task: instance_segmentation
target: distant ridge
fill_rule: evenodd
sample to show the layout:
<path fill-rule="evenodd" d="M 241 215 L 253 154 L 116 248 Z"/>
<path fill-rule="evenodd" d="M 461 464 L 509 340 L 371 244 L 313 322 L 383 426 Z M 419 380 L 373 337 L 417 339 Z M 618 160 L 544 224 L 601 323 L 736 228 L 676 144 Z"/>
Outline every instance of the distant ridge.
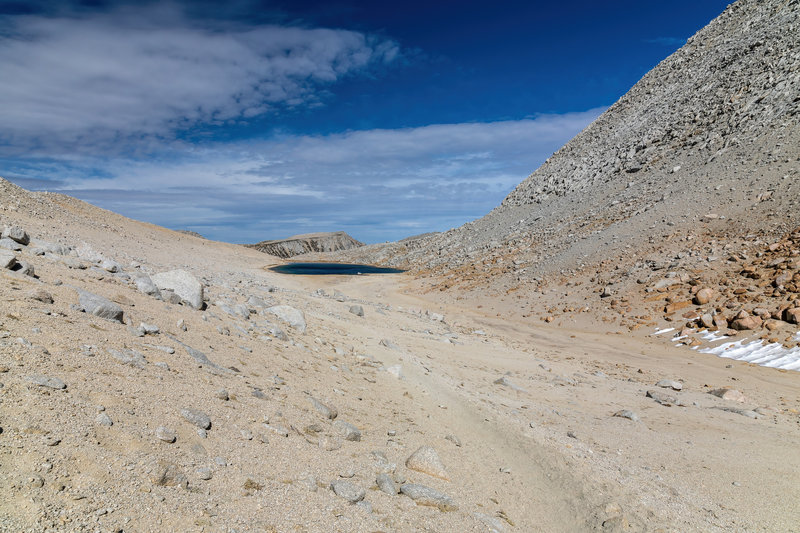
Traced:
<path fill-rule="evenodd" d="M 246 245 L 262 252 L 283 258 L 288 258 L 310 252 L 330 252 L 347 250 L 363 246 L 364 244 L 356 240 L 343 231 L 336 232 L 324 232 L 296 235 L 286 239 L 262 241 L 256 244 Z"/>

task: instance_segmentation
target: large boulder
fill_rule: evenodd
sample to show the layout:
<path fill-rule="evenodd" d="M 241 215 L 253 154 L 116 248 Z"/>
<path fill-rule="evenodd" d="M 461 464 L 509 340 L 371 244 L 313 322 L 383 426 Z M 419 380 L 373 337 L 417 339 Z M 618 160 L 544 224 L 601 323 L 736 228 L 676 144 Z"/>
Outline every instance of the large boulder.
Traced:
<path fill-rule="evenodd" d="M 203 285 L 190 273 L 183 270 L 175 270 L 153 275 L 151 279 L 158 289 L 165 290 L 170 290 L 180 297 L 184 303 L 196 309 L 201 309 L 203 305 Z"/>
<path fill-rule="evenodd" d="M 16 226 L 6 226 L 2 233 L 2 238 L 8 238 L 13 240 L 22 245 L 26 246 L 30 243 L 30 238 L 26 231 L 20 227 Z"/>
<path fill-rule="evenodd" d="M 134 282 L 138 290 L 143 293 L 154 297 L 161 300 L 161 295 L 159 289 L 153 282 L 150 277 L 146 275 L 143 275 L 136 278 Z"/>

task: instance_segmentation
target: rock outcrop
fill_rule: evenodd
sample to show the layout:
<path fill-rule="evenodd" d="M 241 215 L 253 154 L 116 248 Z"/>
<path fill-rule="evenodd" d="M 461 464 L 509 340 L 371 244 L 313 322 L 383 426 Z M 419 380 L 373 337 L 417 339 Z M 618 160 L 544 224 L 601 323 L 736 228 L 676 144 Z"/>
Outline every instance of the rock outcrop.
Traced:
<path fill-rule="evenodd" d="M 363 243 L 356 240 L 344 232 L 324 232 L 298 235 L 281 240 L 270 240 L 247 246 L 268 254 L 283 258 L 287 258 L 311 252 L 331 252 L 347 250 L 363 246 Z"/>

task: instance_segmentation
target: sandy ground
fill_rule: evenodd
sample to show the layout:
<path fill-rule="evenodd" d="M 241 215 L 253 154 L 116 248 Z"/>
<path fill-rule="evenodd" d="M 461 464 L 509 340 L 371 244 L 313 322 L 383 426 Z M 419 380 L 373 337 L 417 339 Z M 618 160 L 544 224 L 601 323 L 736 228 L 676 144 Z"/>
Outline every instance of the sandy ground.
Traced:
<path fill-rule="evenodd" d="M 16 255 L 34 266 L 38 278 L 0 271 L 0 428 L 0 531 L 797 531 L 800 502 L 794 495 L 800 474 L 800 373 L 777 371 L 670 346 L 662 339 L 585 327 L 581 316 L 549 324 L 514 316 L 515 300 L 428 292 L 410 275 L 331 277 L 281 276 L 264 268 L 279 261 L 251 249 L 207 241 L 127 219 L 62 197 L 29 194 L 6 186 L 1 223 L 24 226 L 34 241 Z M 183 267 L 204 283 L 207 303 L 203 311 L 159 300 L 136 291 L 134 276 Z M 397 484 L 420 483 L 449 496 L 458 508 L 445 511 L 377 490 L 376 475 L 387 472 Z M 77 288 L 117 301 L 126 315 L 124 325 L 77 311 Z M 410 468 L 405 461 L 421 445 L 434 447 L 447 473 L 447 480 Z M 278 303 L 304 311 L 307 330 L 296 330 L 265 309 Z M 43 241 L 58 242 L 83 250 L 83 255 L 33 254 L 30 250 Z M 328 488 L 333 481 L 346 481 L 364 492 L 364 503 L 354 505 Z M 196 408 L 209 415 L 213 426 L 204 434 L 179 414 L 185 408 Z M 86 248 L 119 262 L 122 272 L 109 273 L 88 257 Z M 36 373 L 65 381 L 66 390 L 47 389 L 30 383 Z M 745 402 L 723 400 L 707 393 L 721 387 L 742 391 Z M 341 419 L 358 427 L 362 439 L 348 441 L 335 423 Z M 135 349 L 143 359 L 125 364 L 107 350 Z M 309 395 L 339 411 L 335 422 L 314 408 Z M 221 371 L 192 359 L 183 344 L 203 352 Z M 134 331 L 141 321 L 157 325 L 161 332 L 141 338 Z M 159 425 L 176 432 L 177 440 L 169 444 L 155 437 Z M 225 305 L 248 306 L 249 318 L 227 314 Z M 681 392 L 655 386 L 663 377 L 681 382 Z M 645 396 L 648 390 L 671 396 L 668 407 Z M 30 299 L 34 289 L 51 293 L 53 304 Z M 622 410 L 632 410 L 637 421 L 613 415 Z M 364 317 L 349 312 L 352 305 L 362 305 Z M 113 420 L 113 426 L 100 424 L 101 413 Z"/>

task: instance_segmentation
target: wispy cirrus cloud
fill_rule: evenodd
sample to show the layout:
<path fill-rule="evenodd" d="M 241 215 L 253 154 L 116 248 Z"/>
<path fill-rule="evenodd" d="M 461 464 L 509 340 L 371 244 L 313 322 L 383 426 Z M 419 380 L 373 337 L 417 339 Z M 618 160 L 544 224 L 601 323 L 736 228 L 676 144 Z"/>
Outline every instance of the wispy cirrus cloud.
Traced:
<path fill-rule="evenodd" d="M 0 149 L 4 153 L 141 149 L 141 138 L 171 139 L 197 126 L 208 128 L 244 122 L 284 108 L 319 105 L 324 99 L 324 88 L 343 78 L 368 71 L 374 65 L 390 63 L 398 57 L 399 46 L 393 41 L 347 30 L 275 26 L 231 27 L 223 31 L 186 17 L 177 5 L 150 5 L 145 9 L 121 9 L 114 11 L 55 16 L 24 15 L 6 16 L 0 26 L 0 117 Z"/>
<path fill-rule="evenodd" d="M 237 242 L 251 242 L 313 231 L 346 230 L 367 243 L 400 238 L 425 231 L 444 230 L 485 214 L 499 203 L 509 191 L 556 150 L 598 116 L 604 109 L 593 109 L 586 112 L 538 116 L 530 119 L 487 123 L 440 124 L 406 129 L 354 131 L 322 136 L 294 135 L 262 140 L 209 144 L 201 148 L 172 146 L 146 159 L 89 157 L 20 161 L 0 159 L 0 165 L 12 171 L 7 177 L 24 185 L 64 192 L 131 217 L 178 229 L 187 227 L 212 238 Z M 55 180 L 48 186 L 26 180 Z"/>

